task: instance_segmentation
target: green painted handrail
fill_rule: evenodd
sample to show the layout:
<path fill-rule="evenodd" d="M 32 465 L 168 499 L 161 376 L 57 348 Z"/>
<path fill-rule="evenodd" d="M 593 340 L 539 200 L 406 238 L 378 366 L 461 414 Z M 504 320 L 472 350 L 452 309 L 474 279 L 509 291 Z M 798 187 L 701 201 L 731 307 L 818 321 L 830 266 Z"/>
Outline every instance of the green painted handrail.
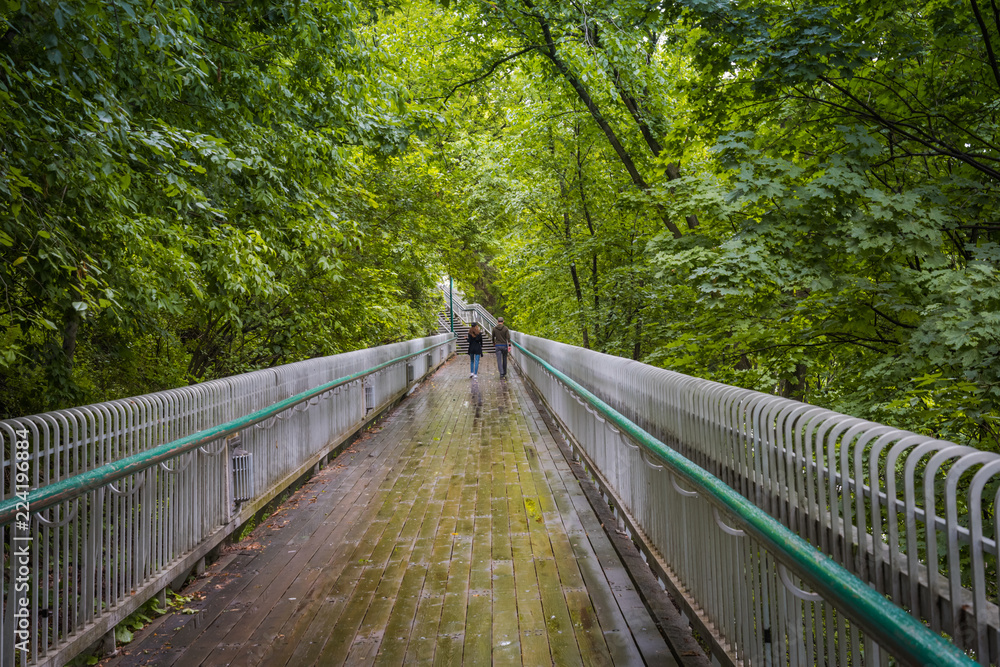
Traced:
<path fill-rule="evenodd" d="M 821 595 L 857 623 L 872 639 L 908 664 L 941 667 L 971 667 L 978 665 L 956 646 L 928 628 L 840 565 L 707 471 L 670 448 L 629 420 L 585 388 L 516 342 L 515 346 L 527 357 L 538 363 L 561 382 L 589 403 L 620 429 L 646 448 L 711 502 L 731 514 L 745 531 L 761 542 L 776 559 L 806 581 Z"/>
<path fill-rule="evenodd" d="M 27 503 L 33 512 L 41 511 L 58 503 L 76 498 L 88 492 L 158 464 L 264 421 L 314 397 L 451 342 L 454 336 L 448 340 L 388 361 L 363 371 L 331 381 L 241 417 L 219 425 L 100 466 L 87 471 L 31 491 L 28 496 Z M 16 496 L 0 502 L 0 525 L 10 524 L 15 518 L 18 505 L 23 508 L 24 503 Z"/>

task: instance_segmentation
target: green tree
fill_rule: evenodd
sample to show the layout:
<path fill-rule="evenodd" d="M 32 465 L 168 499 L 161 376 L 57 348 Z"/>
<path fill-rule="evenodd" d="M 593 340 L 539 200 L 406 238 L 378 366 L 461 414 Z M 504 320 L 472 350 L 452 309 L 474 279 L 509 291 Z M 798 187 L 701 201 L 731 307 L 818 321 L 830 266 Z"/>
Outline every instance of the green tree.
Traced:
<path fill-rule="evenodd" d="M 23 413 L 108 395 L 101 364 L 135 345 L 151 346 L 170 365 L 114 389 L 130 393 L 343 349 L 387 338 L 354 320 L 370 300 L 351 301 L 350 319 L 344 301 L 326 298 L 369 264 L 367 244 L 378 236 L 369 229 L 378 194 L 366 192 L 360 163 L 400 152 L 419 123 L 406 118 L 404 94 L 378 75 L 382 53 L 358 37 L 360 14 L 355 4 L 258 2 L 237 6 L 207 2 L 86 4 L 43 1 L 5 4 L 0 52 L 0 276 L 5 296 L 0 316 L 2 414 Z M 423 269 L 416 278 L 383 271 L 367 284 L 373 296 L 391 293 L 399 304 L 393 329 L 406 332 L 426 325 L 425 293 L 397 290 L 399 284 L 427 286 L 431 265 L 413 261 Z M 152 357 L 148 348 L 133 358 Z"/>

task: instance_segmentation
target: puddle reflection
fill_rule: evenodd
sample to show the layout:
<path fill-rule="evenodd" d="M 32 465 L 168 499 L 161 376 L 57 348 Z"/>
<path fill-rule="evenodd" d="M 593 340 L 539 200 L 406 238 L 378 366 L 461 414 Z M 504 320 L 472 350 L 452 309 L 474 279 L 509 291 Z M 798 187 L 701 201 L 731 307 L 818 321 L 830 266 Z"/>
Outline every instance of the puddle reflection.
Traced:
<path fill-rule="evenodd" d="M 473 379 L 470 384 L 472 401 L 475 406 L 474 420 L 473 425 L 475 427 L 479 425 L 479 420 L 481 419 L 482 405 L 482 394 L 478 379 Z"/>

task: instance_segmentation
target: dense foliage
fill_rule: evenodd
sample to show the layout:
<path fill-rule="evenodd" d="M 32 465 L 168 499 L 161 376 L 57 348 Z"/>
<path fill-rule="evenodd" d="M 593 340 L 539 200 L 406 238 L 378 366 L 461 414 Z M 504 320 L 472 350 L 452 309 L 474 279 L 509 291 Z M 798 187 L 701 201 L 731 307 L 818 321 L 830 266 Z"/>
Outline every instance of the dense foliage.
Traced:
<path fill-rule="evenodd" d="M 5 3 L 0 32 L 0 306 L 0 416 L 125 395 L 425 333 L 434 310 L 434 238 L 413 221 L 428 196 L 425 183 L 401 183 L 391 173 L 404 169 L 403 148 L 426 121 L 405 111 L 405 93 L 380 74 L 384 54 L 357 34 L 367 17 L 349 2 L 297 3 L 116 0 L 110 3 L 41 1 Z"/>
<path fill-rule="evenodd" d="M 5 298 L 0 314 L 0 411 L 22 412 L 92 396 L 127 393 L 397 338 L 427 326 L 434 275 L 447 271 L 520 330 L 994 449 L 1000 413 L 1000 224 L 997 217 L 1000 14 L 976 0 L 900 3 L 808 0 L 793 6 L 778 2 L 481 0 L 360 4 L 117 0 L 113 3 L 8 3 L 0 49 L 1 273 Z"/>
<path fill-rule="evenodd" d="M 427 100 L 462 100 L 469 121 L 449 149 L 469 171 L 462 194 L 471 217 L 488 218 L 502 240 L 491 266 L 516 328 L 705 377 L 797 398 L 857 415 L 996 449 L 1000 386 L 1000 225 L 996 223 L 1000 81 L 995 45 L 1000 45 L 1000 15 L 973 0 L 917 3 L 731 3 L 685 0 L 661 3 L 501 0 L 446 4 L 451 30 L 427 34 L 426 56 L 454 74 L 424 78 Z"/>

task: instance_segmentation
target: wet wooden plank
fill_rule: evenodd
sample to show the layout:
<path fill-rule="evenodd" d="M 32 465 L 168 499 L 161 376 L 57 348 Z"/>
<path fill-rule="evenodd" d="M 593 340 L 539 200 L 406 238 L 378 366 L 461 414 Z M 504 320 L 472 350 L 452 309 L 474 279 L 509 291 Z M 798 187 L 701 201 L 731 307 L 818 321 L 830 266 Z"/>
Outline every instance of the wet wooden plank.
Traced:
<path fill-rule="evenodd" d="M 337 462 L 321 473 L 321 479 L 304 489 L 300 493 L 329 491 L 330 497 L 342 496 L 327 512 L 321 511 L 323 506 L 307 502 L 302 524 L 281 531 L 283 516 L 280 511 L 273 514 L 263 528 L 258 530 L 261 536 L 245 548 L 252 548 L 257 541 L 260 547 L 248 564 L 242 576 L 235 580 L 227 595 L 215 597 L 204 615 L 198 615 L 196 621 L 181 628 L 171 639 L 172 645 L 180 648 L 166 664 L 205 664 L 214 649 L 212 642 L 195 642 L 201 635 L 209 633 L 214 637 L 223 636 L 222 642 L 216 639 L 214 643 L 223 644 L 221 661 L 236 657 L 237 652 L 231 649 L 235 643 L 224 639 L 242 621 L 243 613 L 253 607 L 264 582 L 273 581 L 279 572 L 294 572 L 294 568 L 308 554 L 308 550 L 300 552 L 297 546 L 318 536 L 335 533 L 342 526 L 340 516 L 360 517 L 366 510 L 361 500 L 369 486 L 388 475 L 388 468 L 379 455 L 388 448 L 384 446 L 372 448 L 375 455 L 370 464 L 349 469 L 345 475 L 337 475 Z M 336 518 L 330 520 L 330 513 Z"/>
<path fill-rule="evenodd" d="M 384 521 L 370 521 L 364 535 L 356 544 L 345 544 L 345 549 L 338 549 L 337 563 L 331 563 L 327 578 L 320 587 L 321 600 L 316 613 L 286 664 L 313 664 L 325 651 L 332 650 L 329 646 L 330 642 L 353 641 L 353 635 L 341 631 L 331 634 L 331 628 L 338 627 L 355 598 L 355 591 L 374 576 L 367 566 L 388 522 Z"/>
<path fill-rule="evenodd" d="M 532 547 L 530 535 L 526 533 L 512 535 L 515 555 L 513 562 L 517 615 L 521 646 L 521 662 L 527 665 L 544 664 L 549 660 L 550 651 L 535 566 L 535 557 Z"/>
<path fill-rule="evenodd" d="M 642 623 L 643 608 L 614 554 L 576 479 L 516 378 L 502 381 L 486 373 L 476 382 L 454 361 L 385 421 L 385 426 L 347 458 L 343 469 L 324 471 L 319 481 L 296 495 L 297 508 L 280 512 L 260 535 L 260 552 L 232 559 L 233 580 L 203 604 L 204 616 L 179 621 L 171 643 L 159 642 L 152 664 L 209 665 L 399 665 L 415 663 L 447 665 L 568 665 L 639 664 L 658 654 L 655 640 L 640 650 L 632 636 L 633 623 Z"/>
<path fill-rule="evenodd" d="M 616 664 L 644 662 L 668 667 L 677 663 L 634 585 L 633 580 L 596 514 L 584 489 L 567 477 L 561 476 L 561 483 L 552 482 L 560 489 L 554 496 L 572 504 L 577 522 L 573 529 L 578 535 L 581 528 L 586 540 L 573 540 L 572 544 L 594 608 L 599 618 L 610 651 Z M 548 448 L 542 454 L 542 461 L 559 456 L 554 449 Z M 560 465 L 570 466 L 564 455 L 557 460 Z M 570 515 L 568 506 L 562 506 L 560 516 Z M 573 474 L 579 479 L 582 470 Z M 642 568 L 644 563 L 635 563 Z"/>
<path fill-rule="evenodd" d="M 300 659 L 303 654 L 316 655 L 325 641 L 324 624 L 333 619 L 344 602 L 343 592 L 334 590 L 339 579 L 350 564 L 356 562 L 358 546 L 363 540 L 369 524 L 357 520 L 342 541 L 325 554 L 330 560 L 320 567 L 320 574 L 309 593 L 300 602 L 295 614 L 285 622 L 275 644 L 264 654 L 261 664 L 294 664 L 291 660 Z"/>
<path fill-rule="evenodd" d="M 535 563 L 543 612 L 545 619 L 547 635 L 553 661 L 558 665 L 580 665 L 584 664 L 578 647 L 571 617 L 566 602 L 555 559 L 537 559 Z"/>
<path fill-rule="evenodd" d="M 587 536 L 561 476 L 557 474 L 555 462 L 550 458 L 543 456 L 540 460 L 541 465 L 550 469 L 549 488 L 559 510 L 559 516 L 565 531 L 549 533 L 558 575 L 566 600 L 567 612 L 583 659 L 586 664 L 614 664 L 608 646 L 604 639 L 602 624 L 591 602 L 582 571 L 591 569 L 595 557 L 592 551 L 581 545 L 588 544 Z M 620 618 L 620 612 L 615 605 L 609 608 L 605 605 L 602 609 L 614 617 Z M 621 656 L 621 664 L 629 664 L 626 656 Z M 599 597 L 604 592 L 598 587 L 595 592 Z M 593 580 L 591 585 L 601 585 L 600 580 Z M 610 625 L 610 621 L 606 620 L 604 626 Z"/>
<path fill-rule="evenodd" d="M 399 489 L 394 495 L 394 516 L 391 528 L 384 533 L 380 543 L 365 565 L 365 572 L 352 599 L 353 611 L 358 614 L 364 614 L 354 633 L 349 632 L 351 625 L 343 621 L 338 626 L 338 633 L 344 640 L 343 650 L 348 652 L 348 660 L 353 664 L 366 664 L 372 660 L 382 640 L 383 630 L 407 566 L 413 543 L 412 534 L 423 521 L 430 500 L 424 496 L 410 497 Z M 333 664 L 337 662 L 334 653 L 324 653 L 321 659 Z M 371 597 L 365 597 L 366 591 L 374 587 Z M 415 527 L 407 532 L 407 526 Z"/>
<path fill-rule="evenodd" d="M 288 664 L 301 664 L 317 658 L 329 639 L 330 629 L 346 608 L 354 589 L 353 584 L 360 580 L 367 561 L 371 561 L 375 549 L 362 539 L 337 546 L 337 555 L 332 559 L 324 584 L 317 588 L 318 602 L 309 606 L 313 613 L 300 636 L 299 642 L 288 658 Z M 421 496 L 411 494 L 405 491 L 414 484 L 420 472 L 420 457 L 411 450 L 408 456 L 402 457 L 399 466 L 399 474 L 390 480 L 393 484 L 392 488 L 383 490 L 376 520 L 393 516 L 397 524 L 401 520 L 405 520 L 415 513 L 421 516 L 424 506 Z M 418 442 L 432 442 L 434 436 L 426 429 L 414 436 Z M 358 528 L 370 528 L 367 522 L 359 520 Z M 371 530 L 366 530 L 364 534 L 370 536 Z"/>
<path fill-rule="evenodd" d="M 272 642 L 265 642 L 260 639 L 275 637 L 300 608 L 307 606 L 324 590 L 326 581 L 340 571 L 339 565 L 343 560 L 343 551 L 331 560 L 329 553 L 324 553 L 319 540 L 321 533 L 317 532 L 308 546 L 298 550 L 304 555 L 311 555 L 308 564 L 296 572 L 294 563 L 289 563 L 285 573 L 275 579 L 265 592 L 258 597 L 254 613 L 247 618 L 243 618 L 237 626 L 239 632 L 230 632 L 226 637 L 227 642 L 244 644 L 246 648 L 227 663 L 224 656 L 222 664 L 258 664 L 270 650 Z M 368 526 L 368 534 L 377 526 L 392 527 L 385 511 L 393 506 L 385 502 L 376 520 Z M 349 520 L 345 523 L 342 519 L 335 523 L 341 530 L 335 530 L 326 539 L 330 544 L 353 523 Z M 366 505 L 357 502 L 351 509 L 355 519 L 363 514 Z M 295 577 L 293 584 L 285 588 L 280 584 L 289 576 Z M 375 499 L 385 494 L 387 489 L 380 487 Z M 208 665 L 215 664 L 210 655 L 203 664 Z M 387 480 L 392 480 L 393 476 L 387 475 Z M 375 542 L 380 537 L 376 533 Z"/>
<path fill-rule="evenodd" d="M 579 541 L 574 549 L 578 551 L 585 548 L 595 557 L 583 560 L 582 570 L 588 589 L 593 591 L 591 599 L 607 635 L 616 663 L 636 662 L 641 659 L 648 663 L 667 666 L 674 664 L 674 658 L 645 606 L 631 578 L 614 547 L 607 538 L 600 522 L 590 510 L 589 500 L 582 494 L 573 494 L 573 500 L 586 532 L 587 542 Z M 626 634 L 630 635 L 627 642 L 623 640 Z M 631 625 L 627 619 L 636 619 Z"/>
<path fill-rule="evenodd" d="M 445 472 L 440 476 L 434 498 L 435 520 L 422 527 L 420 538 L 422 559 L 426 561 L 427 569 L 418 599 L 404 662 L 430 662 L 434 656 L 443 600 L 446 588 L 457 508 L 457 495 L 461 490 L 452 487 L 450 469 L 458 457 L 453 448 L 439 465 L 445 467 Z"/>
<path fill-rule="evenodd" d="M 347 659 L 351 664 L 366 664 L 373 659 L 384 638 L 385 628 L 397 597 L 413 551 L 414 539 L 419 526 L 423 522 L 428 502 L 427 498 L 414 505 L 417 511 L 409 513 L 405 526 L 401 525 L 395 540 L 389 543 L 392 547 L 387 560 L 381 567 L 381 577 L 364 617 L 357 631 Z"/>
<path fill-rule="evenodd" d="M 336 632 L 330 636 L 318 658 L 319 664 L 328 665 L 341 664 L 345 662 L 356 639 L 361 639 L 361 652 L 368 653 L 381 644 L 382 638 L 372 637 L 371 633 L 359 638 L 357 634 L 368 611 L 377 586 L 383 575 L 385 562 L 397 545 L 396 539 L 401 533 L 374 545 L 368 557 L 362 554 L 358 559 L 360 569 L 357 584 L 352 591 L 343 612 L 335 621 Z M 434 482 L 428 483 L 428 478 L 434 475 L 444 457 L 442 452 L 448 445 L 439 434 L 444 434 L 446 419 L 430 428 L 427 451 L 420 459 L 413 479 L 408 482 L 400 481 L 397 497 L 409 495 L 415 498 L 414 505 L 423 507 L 423 511 L 419 516 L 411 512 L 405 525 L 419 528 L 414 538 L 407 533 L 401 544 L 412 544 L 409 561 L 425 558 L 426 543 L 431 537 L 440 515 L 440 498 L 435 497 Z M 346 581 L 342 584 L 345 589 L 351 585 Z M 391 511 L 391 504 L 387 503 L 387 511 Z"/>
<path fill-rule="evenodd" d="M 492 471 L 492 453 L 491 446 L 479 446 L 477 454 L 479 476 L 477 487 L 472 544 L 472 554 L 469 575 L 468 607 L 463 652 L 466 664 L 487 665 L 492 661 L 492 548 L 493 529 L 492 506 L 492 485 L 487 481 Z"/>
<path fill-rule="evenodd" d="M 266 524 L 258 529 L 249 544 L 244 543 L 226 572 L 210 571 L 211 575 L 227 583 L 214 586 L 214 590 L 227 593 L 212 595 L 202 605 L 196 602 L 189 604 L 200 612 L 194 616 L 174 616 L 159 635 L 136 642 L 122 650 L 115 664 L 130 665 L 148 662 L 142 656 L 153 655 L 151 662 L 158 664 L 198 664 L 215 648 L 211 642 L 189 647 L 199 636 L 210 629 L 234 623 L 242 607 L 232 599 L 254 582 L 250 574 L 286 566 L 289 549 L 281 549 L 283 545 L 300 543 L 316 530 L 317 523 L 322 523 L 329 511 L 329 506 L 291 502 L 289 506 L 297 506 L 296 512 L 303 519 L 290 525 L 283 511 L 275 512 Z M 346 460 L 361 460 L 353 446 L 304 486 L 299 493 L 314 497 L 334 489 L 339 492 L 326 497 L 342 496 L 348 508 L 367 483 L 364 479 L 381 466 L 386 452 L 392 449 L 374 441 L 364 454 L 366 464 L 347 468 L 339 463 Z M 377 456 L 369 461 L 367 457 L 369 452 Z"/>
<path fill-rule="evenodd" d="M 492 652 L 494 665 L 513 665 L 520 664 L 520 643 L 513 560 L 493 560 L 493 582 L 492 635 L 493 645 Z"/>
<path fill-rule="evenodd" d="M 493 456 L 491 471 L 492 483 L 491 504 L 492 532 L 493 536 L 492 545 L 492 558 L 497 561 L 507 561 L 511 559 L 511 553 L 509 520 L 507 502 L 507 486 L 506 473 L 503 463 L 503 453 L 499 452 Z M 493 439 L 493 446 L 501 445 L 499 437 Z"/>
<path fill-rule="evenodd" d="M 451 494 L 451 479 L 455 476 L 446 469 L 441 474 L 433 471 L 442 469 L 443 462 L 449 467 L 461 468 L 461 459 L 454 461 L 454 438 L 456 426 L 443 430 L 442 446 L 432 450 L 438 452 L 432 457 L 429 453 L 425 457 L 436 462 L 425 469 L 425 474 L 435 476 L 433 482 L 424 481 L 421 487 L 414 485 L 408 489 L 407 493 L 417 493 L 428 500 L 428 510 L 420 521 L 408 522 L 406 532 L 401 535 L 393 553 L 400 556 L 405 564 L 395 595 L 383 609 L 382 604 L 368 611 L 372 618 L 366 617 L 366 624 L 370 622 L 370 638 L 379 642 L 366 647 L 366 653 L 352 654 L 347 661 L 363 665 L 369 656 L 378 664 L 393 665 L 403 664 L 410 639 L 413 621 L 426 575 L 426 562 L 441 515 L 440 504 Z M 383 628 L 376 638 L 377 625 L 381 622 Z"/>
<path fill-rule="evenodd" d="M 475 520 L 474 515 L 477 486 L 465 483 L 465 479 L 475 479 L 477 475 L 469 466 L 476 466 L 476 457 L 469 455 L 467 459 L 467 468 L 462 482 L 459 508 L 454 527 L 454 537 L 439 630 L 435 664 L 440 665 L 462 665 L 469 596 L 469 583 Z"/>

